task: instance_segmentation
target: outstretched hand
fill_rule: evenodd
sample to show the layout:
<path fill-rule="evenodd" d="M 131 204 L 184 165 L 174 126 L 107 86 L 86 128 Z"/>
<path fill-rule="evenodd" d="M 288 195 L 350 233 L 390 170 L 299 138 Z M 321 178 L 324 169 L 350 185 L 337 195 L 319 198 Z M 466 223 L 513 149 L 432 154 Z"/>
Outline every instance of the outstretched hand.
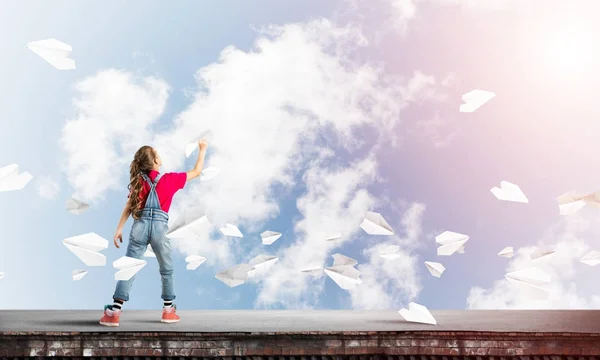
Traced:
<path fill-rule="evenodd" d="M 200 150 L 206 150 L 206 149 L 208 146 L 208 141 L 207 143 L 206 139 L 203 139 L 199 141 L 198 144 Z"/>
<path fill-rule="evenodd" d="M 119 240 L 122 244 L 123 241 L 122 236 L 122 231 L 118 229 L 114 236 L 114 245 L 118 248 L 120 248 L 119 244 Z"/>

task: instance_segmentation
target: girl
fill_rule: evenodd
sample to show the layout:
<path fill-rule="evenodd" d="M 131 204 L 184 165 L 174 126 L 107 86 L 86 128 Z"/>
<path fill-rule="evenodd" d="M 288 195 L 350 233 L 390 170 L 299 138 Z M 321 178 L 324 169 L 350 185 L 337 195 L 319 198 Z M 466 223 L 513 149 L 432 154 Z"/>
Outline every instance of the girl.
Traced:
<path fill-rule="evenodd" d="M 129 197 L 121 216 L 114 238 L 114 245 L 119 249 L 119 242 L 123 243 L 122 230 L 130 214 L 135 219 L 131 229 L 126 256 L 141 259 L 150 243 L 158 261 L 162 284 L 162 298 L 164 302 L 161 322 L 168 323 L 176 323 L 181 319 L 176 313 L 176 308 L 173 302 L 175 298 L 173 282 L 173 271 L 170 240 L 165 236 L 168 229 L 168 213 L 174 193 L 183 188 L 186 182 L 200 176 L 208 143 L 204 139 L 199 142 L 199 154 L 195 167 L 189 172 L 159 174 L 159 169 L 162 164 L 162 160 L 156 151 L 150 146 L 143 146 L 136 153 L 130 167 Z M 124 302 L 129 300 L 129 294 L 135 275 L 130 280 L 117 282 L 116 289 L 113 296 L 114 304 L 104 306 L 104 314 L 100 321 L 101 325 L 114 327 L 119 326 L 119 320 Z"/>

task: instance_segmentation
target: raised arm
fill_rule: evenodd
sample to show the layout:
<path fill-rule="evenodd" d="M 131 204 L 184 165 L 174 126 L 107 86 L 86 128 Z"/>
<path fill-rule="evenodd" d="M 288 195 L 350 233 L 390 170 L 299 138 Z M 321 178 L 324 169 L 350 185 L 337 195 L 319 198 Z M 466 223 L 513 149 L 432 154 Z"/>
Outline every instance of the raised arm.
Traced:
<path fill-rule="evenodd" d="M 206 149 L 208 145 L 207 141 L 203 138 L 202 140 L 198 142 L 199 150 L 198 158 L 196 163 L 193 169 L 192 170 L 187 172 L 187 178 L 186 182 L 197 177 L 201 174 L 203 168 L 205 155 L 206 155 Z"/>

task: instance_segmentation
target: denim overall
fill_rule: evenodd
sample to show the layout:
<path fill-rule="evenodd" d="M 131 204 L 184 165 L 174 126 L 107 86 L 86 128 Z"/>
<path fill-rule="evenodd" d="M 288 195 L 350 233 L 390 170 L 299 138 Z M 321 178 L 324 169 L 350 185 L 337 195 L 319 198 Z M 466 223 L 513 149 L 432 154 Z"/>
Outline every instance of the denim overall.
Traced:
<path fill-rule="evenodd" d="M 172 251 L 170 240 L 166 235 L 168 228 L 168 214 L 160 208 L 160 203 L 156 191 L 156 186 L 161 176 L 160 173 L 155 179 L 153 183 L 147 175 L 142 174 L 143 179 L 149 184 L 150 190 L 144 207 L 141 212 L 140 218 L 133 223 L 130 234 L 129 241 L 127 248 L 126 256 L 138 259 L 142 258 L 149 244 L 150 244 L 158 260 L 162 284 L 162 300 L 175 300 L 173 280 L 173 270 L 171 253 Z M 125 281 L 121 280 L 117 282 L 116 289 L 112 299 L 121 299 L 125 301 L 129 301 L 129 294 L 135 275 L 130 279 Z"/>

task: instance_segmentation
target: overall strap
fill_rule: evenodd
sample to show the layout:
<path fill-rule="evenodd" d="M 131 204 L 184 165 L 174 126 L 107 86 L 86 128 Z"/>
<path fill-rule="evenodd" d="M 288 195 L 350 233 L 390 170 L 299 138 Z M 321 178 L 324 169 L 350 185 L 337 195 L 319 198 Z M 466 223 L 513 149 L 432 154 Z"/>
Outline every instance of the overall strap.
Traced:
<path fill-rule="evenodd" d="M 162 174 L 158 174 L 153 182 L 147 175 L 142 173 L 143 179 L 150 185 L 150 190 L 148 196 L 146 200 L 145 208 L 156 209 L 160 209 L 160 202 L 158 196 L 156 192 L 156 186 L 158 182 L 162 176 Z"/>

